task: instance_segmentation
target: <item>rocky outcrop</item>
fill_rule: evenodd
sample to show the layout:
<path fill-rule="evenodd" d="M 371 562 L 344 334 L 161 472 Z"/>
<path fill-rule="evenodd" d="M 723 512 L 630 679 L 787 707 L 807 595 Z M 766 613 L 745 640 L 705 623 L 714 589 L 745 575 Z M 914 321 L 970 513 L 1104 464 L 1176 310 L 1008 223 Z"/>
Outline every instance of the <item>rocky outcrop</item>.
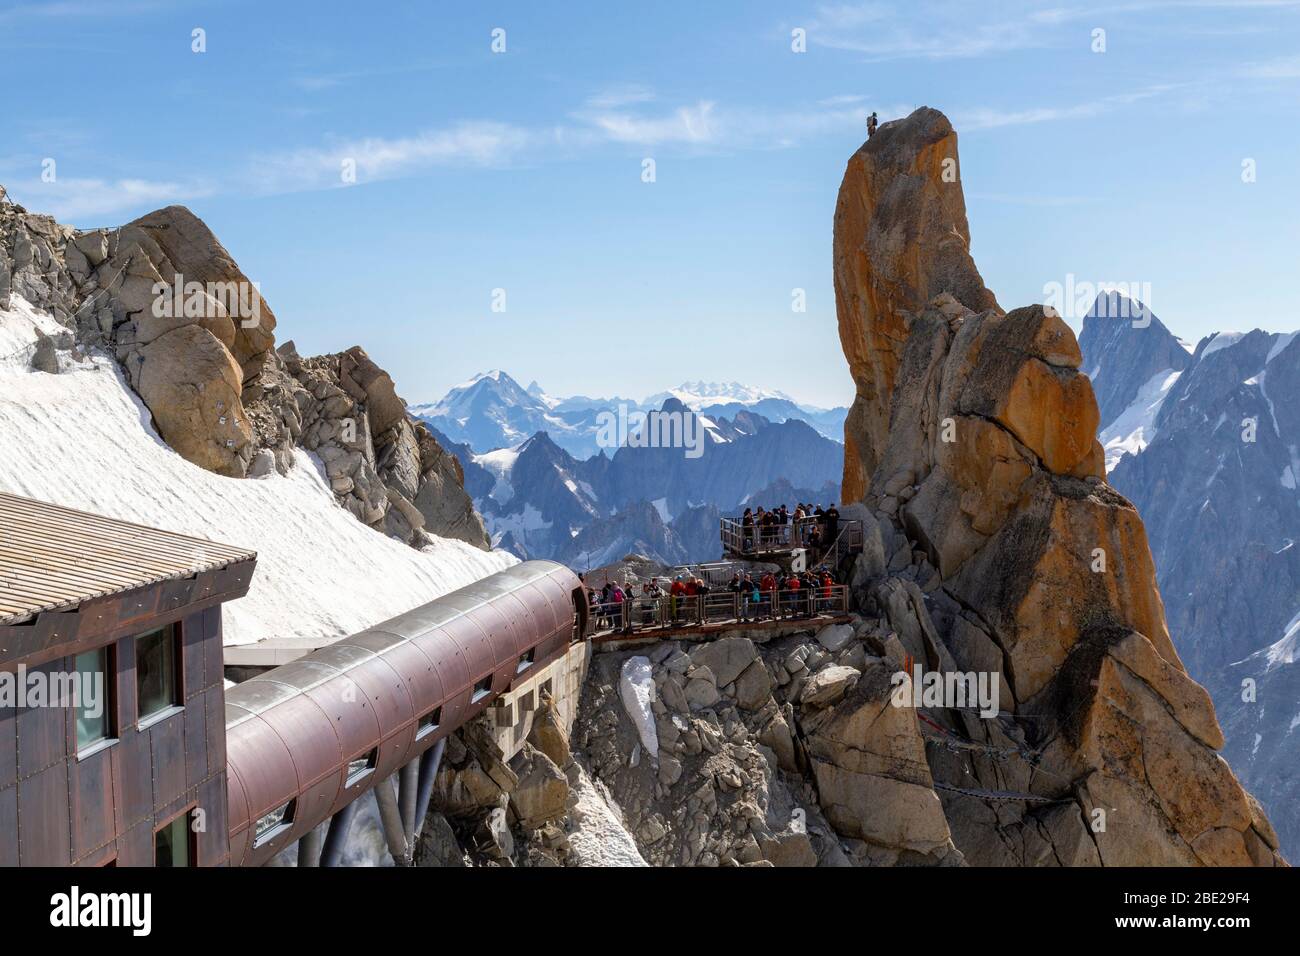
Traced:
<path fill-rule="evenodd" d="M 975 311 L 998 308 L 994 295 L 985 288 L 969 253 L 970 237 L 959 173 L 956 134 L 947 119 L 937 111 L 923 107 L 904 120 L 885 123 L 849 161 L 836 205 L 834 231 L 834 277 L 840 337 L 857 390 L 845 427 L 844 501 L 859 501 L 880 457 L 889 427 L 888 407 L 907 337 L 907 316 L 918 312 L 940 292 L 948 292 L 961 304 Z"/>
<path fill-rule="evenodd" d="M 76 231 L 0 198 L 0 309 L 17 294 L 75 332 L 75 343 L 38 342 L 30 363 L 44 372 L 58 371 L 58 348 L 101 348 L 116 356 L 163 439 L 184 458 L 214 473 L 239 478 L 289 472 L 297 446 L 318 454 L 338 501 L 364 523 L 419 547 L 434 533 L 488 548 L 487 534 L 465 491 L 460 467 L 423 425 L 410 418 L 390 376 L 357 347 L 332 356 L 302 361 L 291 345 L 275 350 L 276 317 L 258 290 L 203 222 L 183 206 L 166 207 L 113 230 Z"/>
<path fill-rule="evenodd" d="M 959 184 L 943 182 L 938 144 L 951 144 L 951 130 L 932 110 L 883 127 L 850 164 L 835 227 L 842 333 L 859 388 L 857 446 L 865 519 L 883 544 L 878 556 L 869 549 L 855 580 L 862 606 L 896 637 L 907 658 L 940 675 L 981 675 L 1006 691 L 993 714 L 941 698 L 926 705 L 928 769 L 955 847 L 972 863 L 1151 865 L 1276 863 L 1275 838 L 1217 751 L 1224 743 L 1207 693 L 1186 674 L 1170 639 L 1145 531 L 1135 508 L 1105 483 L 1097 406 L 1074 335 L 1057 314 L 1038 305 L 1003 314 L 985 290 L 964 248 L 938 247 L 939 221 L 962 210 Z M 845 192 L 861 199 L 862 212 L 845 213 Z"/>

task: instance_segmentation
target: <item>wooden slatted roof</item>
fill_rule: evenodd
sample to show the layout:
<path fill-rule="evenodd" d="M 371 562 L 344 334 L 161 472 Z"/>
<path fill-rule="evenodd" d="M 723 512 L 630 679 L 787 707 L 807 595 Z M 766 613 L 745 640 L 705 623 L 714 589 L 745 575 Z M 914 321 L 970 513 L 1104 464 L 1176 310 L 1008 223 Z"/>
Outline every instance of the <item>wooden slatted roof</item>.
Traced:
<path fill-rule="evenodd" d="M 0 626 L 21 622 L 45 611 L 67 609 L 90 599 L 220 568 L 257 557 L 254 552 L 0 492 Z"/>

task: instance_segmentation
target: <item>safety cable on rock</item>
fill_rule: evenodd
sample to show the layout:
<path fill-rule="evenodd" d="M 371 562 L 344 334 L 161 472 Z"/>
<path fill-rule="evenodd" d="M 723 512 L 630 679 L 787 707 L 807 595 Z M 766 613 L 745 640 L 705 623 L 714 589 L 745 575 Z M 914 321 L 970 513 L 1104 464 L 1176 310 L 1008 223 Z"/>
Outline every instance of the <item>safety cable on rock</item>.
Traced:
<path fill-rule="evenodd" d="M 1033 771 L 1041 773 L 1060 781 L 1068 786 L 1071 782 L 1066 778 L 1042 766 L 1040 762 L 1041 753 L 1014 745 L 1010 748 L 984 744 L 962 737 L 938 723 L 927 715 L 918 710 L 917 715 L 924 722 L 941 733 L 943 738 L 923 734 L 924 738 L 952 750 L 980 751 L 991 754 L 995 760 L 1004 760 L 1012 754 L 1019 756 L 1028 764 Z"/>
<path fill-rule="evenodd" d="M 1013 791 L 1003 791 L 968 788 L 963 788 L 934 781 L 934 789 L 958 793 L 984 800 L 1044 804 L 1070 802 L 1070 798 L 1051 798 L 1037 795 L 1020 793 Z"/>

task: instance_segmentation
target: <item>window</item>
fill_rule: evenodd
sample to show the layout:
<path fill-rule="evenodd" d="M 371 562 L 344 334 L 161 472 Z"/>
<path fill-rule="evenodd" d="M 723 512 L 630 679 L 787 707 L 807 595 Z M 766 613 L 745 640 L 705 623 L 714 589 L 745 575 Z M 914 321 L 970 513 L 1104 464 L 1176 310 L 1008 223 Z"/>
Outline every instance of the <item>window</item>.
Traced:
<path fill-rule="evenodd" d="M 160 867 L 191 867 L 193 857 L 191 841 L 190 812 L 186 811 L 155 833 L 155 866 Z"/>
<path fill-rule="evenodd" d="M 77 751 L 83 753 L 94 749 L 114 737 L 113 715 L 115 670 L 108 647 L 77 654 L 75 664 L 78 677 L 77 694 Z"/>
<path fill-rule="evenodd" d="M 138 721 L 142 722 L 179 704 L 178 684 L 179 638 L 178 629 L 173 625 L 141 635 L 136 638 L 137 705 Z"/>
<path fill-rule="evenodd" d="M 529 668 L 535 662 L 535 647 L 520 656 L 518 661 L 516 673 L 521 673 Z"/>
<path fill-rule="evenodd" d="M 493 675 L 488 675 L 476 683 L 474 687 L 474 691 L 471 697 L 471 703 L 475 703 L 483 699 L 491 693 L 493 679 Z"/>
<path fill-rule="evenodd" d="M 441 707 L 437 707 L 420 719 L 417 725 L 416 738 L 417 740 L 436 730 L 440 723 L 441 719 Z"/>
<path fill-rule="evenodd" d="M 378 753 L 378 748 L 349 761 L 345 786 L 351 786 L 361 779 L 376 766 Z"/>
<path fill-rule="evenodd" d="M 253 846 L 257 847 L 263 845 L 292 826 L 295 801 L 292 800 L 257 819 L 255 826 Z"/>

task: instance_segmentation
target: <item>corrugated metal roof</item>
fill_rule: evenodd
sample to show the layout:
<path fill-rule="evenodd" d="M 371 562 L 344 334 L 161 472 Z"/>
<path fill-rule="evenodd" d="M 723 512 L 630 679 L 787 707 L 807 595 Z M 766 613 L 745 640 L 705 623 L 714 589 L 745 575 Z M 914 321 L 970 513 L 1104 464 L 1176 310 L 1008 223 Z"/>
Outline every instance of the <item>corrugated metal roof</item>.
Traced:
<path fill-rule="evenodd" d="M 0 625 L 19 623 L 41 612 L 72 607 L 90 599 L 219 568 L 257 557 L 254 552 L 0 492 Z"/>

